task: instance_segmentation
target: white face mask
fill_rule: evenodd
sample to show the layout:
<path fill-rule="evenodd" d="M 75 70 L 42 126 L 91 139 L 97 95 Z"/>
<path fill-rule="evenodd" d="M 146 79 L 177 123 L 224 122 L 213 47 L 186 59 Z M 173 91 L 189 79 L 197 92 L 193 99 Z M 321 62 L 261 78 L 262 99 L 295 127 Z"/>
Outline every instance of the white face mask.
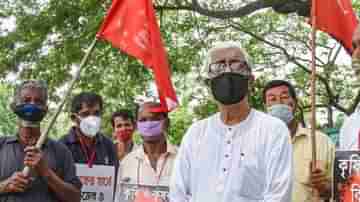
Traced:
<path fill-rule="evenodd" d="M 283 121 L 287 124 L 289 124 L 293 119 L 294 118 L 293 115 L 291 108 L 288 105 L 284 104 L 276 104 L 268 108 L 268 114 L 272 115 L 273 116 L 278 118 Z"/>
<path fill-rule="evenodd" d="M 83 134 L 88 137 L 95 137 L 98 132 L 99 132 L 101 125 L 101 118 L 97 116 L 88 116 L 84 118 L 81 118 L 80 125 L 80 129 Z"/>

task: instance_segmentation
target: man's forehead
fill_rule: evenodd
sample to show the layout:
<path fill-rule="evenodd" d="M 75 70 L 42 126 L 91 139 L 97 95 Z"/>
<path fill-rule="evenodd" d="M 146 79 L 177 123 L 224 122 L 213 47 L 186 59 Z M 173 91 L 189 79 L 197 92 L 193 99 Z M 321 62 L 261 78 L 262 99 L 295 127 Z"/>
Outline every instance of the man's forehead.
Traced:
<path fill-rule="evenodd" d="M 287 93 L 288 95 L 289 91 L 289 90 L 287 86 L 283 85 L 279 86 L 277 86 L 269 89 L 266 91 L 266 95 L 277 95 L 285 93 Z"/>
<path fill-rule="evenodd" d="M 100 109 L 100 104 L 98 103 L 91 103 L 93 104 L 85 103 L 81 103 L 81 110 L 79 111 L 90 110 L 96 110 Z"/>
<path fill-rule="evenodd" d="M 245 56 L 244 55 L 240 49 L 236 47 L 232 47 L 228 48 L 220 48 L 213 51 L 212 51 L 210 55 L 211 61 L 218 61 L 222 59 L 229 58 L 238 58 L 244 60 L 245 60 Z"/>
<path fill-rule="evenodd" d="M 124 119 L 124 117 L 120 116 L 118 116 L 114 118 L 114 122 L 117 123 L 130 123 L 133 122 L 129 119 Z"/>
<path fill-rule="evenodd" d="M 42 91 L 38 88 L 34 87 L 28 87 L 21 89 L 20 94 L 22 97 L 32 95 L 37 96 L 41 96 Z"/>
<path fill-rule="evenodd" d="M 138 115 L 139 118 L 144 117 L 159 117 L 164 115 L 164 113 L 153 112 L 152 110 L 156 107 L 158 107 L 161 105 L 157 104 L 150 103 L 146 103 L 144 104 L 139 108 Z"/>

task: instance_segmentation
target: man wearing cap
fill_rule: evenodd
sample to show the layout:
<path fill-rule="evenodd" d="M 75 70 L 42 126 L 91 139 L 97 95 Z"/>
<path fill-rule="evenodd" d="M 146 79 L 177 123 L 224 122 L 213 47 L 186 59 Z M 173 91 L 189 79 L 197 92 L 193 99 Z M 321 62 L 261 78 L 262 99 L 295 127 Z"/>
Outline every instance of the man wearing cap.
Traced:
<path fill-rule="evenodd" d="M 48 99 L 47 89 L 44 83 L 37 81 L 26 81 L 16 88 L 14 99 L 11 105 L 11 108 L 18 118 L 18 131 L 15 136 L 1 137 L 0 142 L 0 202 L 56 202 L 60 201 L 69 202 L 75 202 L 80 201 L 80 194 L 81 184 L 75 173 L 75 165 L 70 151 L 62 144 L 60 144 L 48 138 L 41 149 L 34 146 L 41 135 L 40 124 L 47 112 L 47 97 Z M 29 176 L 25 176 L 22 172 L 25 166 L 31 167 L 31 171 Z"/>
<path fill-rule="evenodd" d="M 236 42 L 221 42 L 210 49 L 206 66 L 207 79 L 213 96 L 218 104 L 219 113 L 194 123 L 188 130 L 183 139 L 175 163 L 170 185 L 170 202 L 177 202 L 189 201 L 194 202 L 216 202 L 220 201 L 233 202 L 287 202 L 291 201 L 292 173 L 292 148 L 288 129 L 284 123 L 278 119 L 251 108 L 248 102 L 249 90 L 252 84 L 253 78 L 251 71 L 252 64 L 247 54 Z"/>
<path fill-rule="evenodd" d="M 167 200 L 169 181 L 173 167 L 174 162 L 177 152 L 177 148 L 173 145 L 167 142 L 167 133 L 169 125 L 169 120 L 167 112 L 162 111 L 161 105 L 159 103 L 151 102 L 146 102 L 139 107 L 137 114 L 137 130 L 141 136 L 143 142 L 142 146 L 128 154 L 121 162 L 118 174 L 118 179 L 116 201 L 123 201 L 124 197 L 126 198 L 125 193 L 129 193 L 129 189 L 131 186 L 144 185 L 144 188 L 153 192 L 154 193 L 163 193 L 163 195 L 156 195 L 163 200 Z M 142 189 L 138 189 L 134 197 L 138 200 L 146 196 Z M 156 198 L 150 198 L 145 201 L 150 201 L 157 200 Z"/>

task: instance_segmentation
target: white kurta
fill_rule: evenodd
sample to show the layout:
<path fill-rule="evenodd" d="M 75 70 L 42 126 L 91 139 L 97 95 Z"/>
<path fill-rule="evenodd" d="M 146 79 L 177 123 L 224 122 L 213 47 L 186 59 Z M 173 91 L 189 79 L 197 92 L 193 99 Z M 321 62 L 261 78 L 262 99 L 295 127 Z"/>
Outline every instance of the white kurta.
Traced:
<path fill-rule="evenodd" d="M 349 117 L 345 120 L 339 134 L 339 149 L 342 150 L 358 150 L 359 148 L 359 142 L 360 122 L 360 111 L 359 106 L 358 106 L 357 110 Z"/>
<path fill-rule="evenodd" d="M 254 202 L 258 201 L 273 202 L 291 202 L 292 174 L 292 146 L 288 129 L 286 125 L 281 121 L 263 113 L 252 109 L 247 119 L 236 125 L 232 126 L 227 126 L 221 121 L 219 113 L 196 123 L 191 126 L 184 137 L 175 162 L 173 173 L 170 184 L 170 202 Z"/>

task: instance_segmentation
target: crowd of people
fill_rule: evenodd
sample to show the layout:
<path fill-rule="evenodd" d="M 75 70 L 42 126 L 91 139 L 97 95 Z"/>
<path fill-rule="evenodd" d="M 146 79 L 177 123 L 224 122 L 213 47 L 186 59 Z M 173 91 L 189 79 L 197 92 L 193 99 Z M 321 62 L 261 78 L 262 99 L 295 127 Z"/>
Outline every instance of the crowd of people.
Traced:
<path fill-rule="evenodd" d="M 86 201 L 83 194 L 85 185 L 92 184 L 85 180 L 84 176 L 92 175 L 90 170 L 95 169 L 114 177 L 110 201 L 156 201 L 160 199 L 173 202 L 250 202 L 254 201 L 277 202 L 310 202 L 316 193 L 320 201 L 330 201 L 332 197 L 332 176 L 334 167 L 335 147 L 327 135 L 317 131 L 316 162 L 312 162 L 311 131 L 300 123 L 295 116 L 298 106 L 298 97 L 292 84 L 284 80 L 273 80 L 267 83 L 263 90 L 263 101 L 266 111 L 262 112 L 251 107 L 248 100 L 251 94 L 254 78 L 252 71 L 253 65 L 249 56 L 236 42 L 222 42 L 209 49 L 206 60 L 206 81 L 217 104 L 219 112 L 205 119 L 193 123 L 184 135 L 179 148 L 168 141 L 167 134 L 170 124 L 168 113 L 161 110 L 160 104 L 155 102 L 145 102 L 134 112 L 127 110 L 120 110 L 113 113 L 110 120 L 113 130 L 112 139 L 101 132 L 103 105 L 103 98 L 94 92 L 82 92 L 71 99 L 70 116 L 73 124 L 60 140 L 56 141 L 49 138 L 41 148 L 35 146 L 41 134 L 41 123 L 48 110 L 48 93 L 46 85 L 40 81 L 33 80 L 25 81 L 16 88 L 11 107 L 12 111 L 17 115 L 18 129 L 16 135 L 0 137 L 0 202 L 49 202 L 62 201 L 67 202 Z M 353 115 L 345 121 L 340 134 L 340 150 L 359 150 L 360 113 L 356 110 Z M 360 32 L 358 28 L 353 37 L 354 51 L 353 61 L 360 59 Z M 166 193 L 163 197 L 151 194 L 146 186 L 165 188 Z M 124 199 L 124 193 L 130 194 L 124 184 L 137 186 L 132 197 Z M 141 146 L 133 143 L 133 135 L 136 130 L 142 138 Z M 31 169 L 30 175 L 22 172 L 25 166 Z M 314 170 L 312 164 L 317 164 Z"/>

